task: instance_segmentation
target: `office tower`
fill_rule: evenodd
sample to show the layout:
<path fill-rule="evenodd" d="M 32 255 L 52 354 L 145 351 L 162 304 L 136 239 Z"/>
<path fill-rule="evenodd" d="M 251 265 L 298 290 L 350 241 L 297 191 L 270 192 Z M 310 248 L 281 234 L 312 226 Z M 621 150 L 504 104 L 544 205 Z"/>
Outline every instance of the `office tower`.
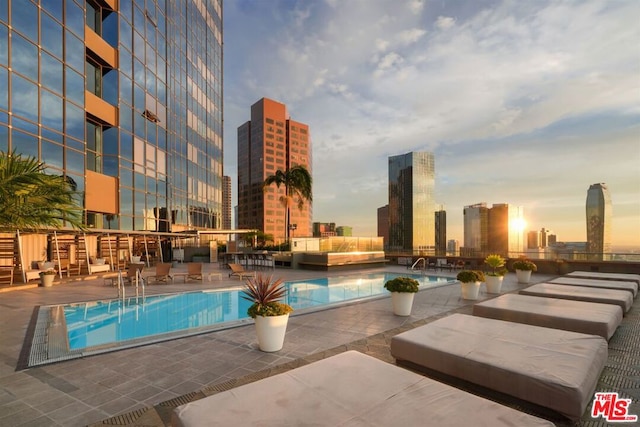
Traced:
<path fill-rule="evenodd" d="M 547 246 L 553 245 L 557 243 L 557 235 L 553 234 L 548 234 L 547 239 Z"/>
<path fill-rule="evenodd" d="M 229 231 L 232 227 L 231 215 L 232 195 L 232 190 L 231 177 L 225 175 L 223 178 L 223 221 L 222 228 Z"/>
<path fill-rule="evenodd" d="M 598 183 L 590 186 L 588 190 L 586 204 L 587 251 L 591 259 L 605 260 L 609 258 L 602 255 L 611 253 L 611 241 L 612 207 L 610 194 L 605 183 Z"/>
<path fill-rule="evenodd" d="M 312 236 L 315 237 L 325 237 L 338 235 L 336 233 L 336 228 L 335 223 L 329 223 L 313 222 L 312 227 L 313 231 Z"/>
<path fill-rule="evenodd" d="M 540 244 L 540 234 L 541 233 L 536 230 L 532 230 L 527 233 L 527 248 L 530 249 L 535 249 L 541 247 Z"/>
<path fill-rule="evenodd" d="M 336 232 L 337 236 L 341 236 L 350 237 L 353 235 L 352 231 L 352 227 L 348 226 L 340 226 L 336 227 Z"/>
<path fill-rule="evenodd" d="M 377 211 L 377 237 L 383 237 L 383 244 L 386 249 L 389 242 L 389 204 L 378 208 Z"/>
<path fill-rule="evenodd" d="M 525 249 L 524 232 L 523 208 L 518 206 L 503 203 L 501 204 L 493 204 L 488 211 L 488 251 L 492 253 L 496 253 L 506 257 L 517 257 L 522 255 Z"/>
<path fill-rule="evenodd" d="M 263 181 L 280 170 L 284 173 L 294 166 L 303 165 L 311 174 L 311 145 L 308 125 L 293 120 L 289 117 L 286 105 L 267 98 L 262 98 L 251 106 L 251 120 L 238 127 L 238 228 L 247 229 L 257 229 L 274 236 L 275 241 L 279 242 L 286 238 L 286 209 L 281 200 L 285 193 L 284 185 L 277 188 L 274 184 L 263 191 Z M 295 236 L 310 236 L 312 232 L 311 227 L 312 207 L 310 201 L 305 201 L 300 211 L 296 200 L 290 208 L 290 226 L 295 228 Z"/>
<path fill-rule="evenodd" d="M 174 2 L 148 0 L 144 2 L 105 0 L 35 2 L 20 0 L 7 0 L 0 7 L 0 149 L 35 157 L 46 163 L 49 173 L 65 175 L 84 196 L 77 201 L 83 206 L 85 221 L 89 227 L 134 230 L 174 231 L 197 228 L 220 228 L 222 215 L 222 0 L 205 2 L 190 0 Z"/>
<path fill-rule="evenodd" d="M 435 231 L 434 229 L 435 237 L 435 247 L 436 255 L 446 255 L 447 248 L 446 233 L 446 211 L 442 209 L 435 211 Z"/>
<path fill-rule="evenodd" d="M 464 207 L 464 246 L 460 251 L 466 256 L 485 256 L 492 252 L 507 257 L 518 257 L 524 252 L 523 208 L 507 204 L 494 204 L 489 209 L 485 202 Z"/>
<path fill-rule="evenodd" d="M 539 233 L 540 243 L 540 247 L 544 248 L 547 247 L 548 243 L 548 237 L 551 233 L 550 231 L 544 228 L 542 228 Z"/>
<path fill-rule="evenodd" d="M 433 253 L 435 244 L 435 211 L 434 192 L 435 172 L 434 157 L 432 153 L 424 152 L 411 152 L 406 154 L 389 157 L 389 249 L 394 250 L 416 251 Z"/>
<path fill-rule="evenodd" d="M 461 255 L 470 256 L 481 256 L 488 251 L 488 208 L 485 202 L 466 206 L 463 209 L 464 244 L 461 250 Z"/>
<path fill-rule="evenodd" d="M 458 255 L 459 247 L 459 242 L 460 241 L 451 239 L 452 240 L 448 240 L 447 245 L 447 255 L 457 256 Z"/>

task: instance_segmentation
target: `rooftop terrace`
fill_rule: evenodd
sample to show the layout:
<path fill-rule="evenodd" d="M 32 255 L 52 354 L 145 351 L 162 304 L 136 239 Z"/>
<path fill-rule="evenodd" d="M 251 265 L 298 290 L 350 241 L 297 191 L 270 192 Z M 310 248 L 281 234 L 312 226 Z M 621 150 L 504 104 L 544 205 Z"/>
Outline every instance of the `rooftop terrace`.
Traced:
<path fill-rule="evenodd" d="M 432 321 L 453 312 L 470 313 L 473 302 L 460 299 L 460 285 L 448 285 L 418 292 L 411 317 L 406 318 L 394 316 L 391 311 L 389 297 L 292 317 L 289 322 L 284 348 L 275 354 L 258 351 L 253 325 L 246 326 L 23 370 L 15 370 L 22 364 L 23 348 L 37 306 L 116 297 L 115 288 L 105 285 L 102 278 L 90 277 L 80 281 L 71 281 L 48 288 L 29 286 L 6 292 L 0 292 L 0 426 L 39 426 L 125 425 L 168 426 L 172 409 L 182 404 L 351 349 L 357 350 L 390 363 L 395 363 L 389 352 L 389 340 L 398 333 Z M 633 400 L 630 410 L 631 414 L 640 414 L 640 311 L 636 302 L 609 343 L 609 358 L 596 391 L 616 391 Z M 444 378 L 438 378 L 466 390 L 497 400 L 504 404 L 550 419 L 558 425 L 607 425 L 602 420 L 592 420 L 587 412 L 580 422 L 571 424 L 556 414 L 545 412 L 504 396 Z M 225 273 L 222 281 L 177 283 L 147 287 L 147 294 L 187 291 L 241 285 L 237 279 L 228 279 Z M 346 273 L 275 269 L 275 276 L 291 280 L 341 275 Z M 528 285 L 517 285 L 514 273 L 508 273 L 502 292 L 511 292 Z M 535 274 L 533 282 L 545 281 L 553 275 Z M 386 271 L 406 272 L 406 267 L 386 267 Z M 428 274 L 451 275 L 456 273 L 432 271 Z M 492 298 L 482 292 L 481 299 Z"/>

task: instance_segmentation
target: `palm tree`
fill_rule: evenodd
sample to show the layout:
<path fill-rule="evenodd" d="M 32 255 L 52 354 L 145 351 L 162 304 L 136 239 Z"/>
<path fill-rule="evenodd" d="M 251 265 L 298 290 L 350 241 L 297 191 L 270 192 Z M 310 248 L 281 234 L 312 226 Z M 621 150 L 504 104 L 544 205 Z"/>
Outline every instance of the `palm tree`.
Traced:
<path fill-rule="evenodd" d="M 50 227 L 60 228 L 66 223 L 75 228 L 84 229 L 82 221 L 82 209 L 77 204 L 74 198 L 76 194 L 71 183 L 64 177 L 45 173 L 45 164 L 32 157 L 23 157 L 14 151 L 10 153 L 0 152 L 0 229 L 9 230 L 17 229 L 35 231 Z"/>
<path fill-rule="evenodd" d="M 285 195 L 280 197 L 281 202 L 285 208 L 285 240 L 289 241 L 289 234 L 290 208 L 293 202 L 297 199 L 298 208 L 302 211 L 305 201 L 312 201 L 312 178 L 306 167 L 302 165 L 297 165 L 285 171 L 277 170 L 275 174 L 267 177 L 262 185 L 265 190 L 274 183 L 278 189 L 283 184 L 285 189 Z"/>

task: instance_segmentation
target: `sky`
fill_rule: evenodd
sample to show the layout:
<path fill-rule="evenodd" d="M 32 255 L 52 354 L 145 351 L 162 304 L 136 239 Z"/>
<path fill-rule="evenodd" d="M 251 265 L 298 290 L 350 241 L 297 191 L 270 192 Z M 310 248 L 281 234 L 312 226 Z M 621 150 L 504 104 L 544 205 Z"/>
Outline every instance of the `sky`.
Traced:
<path fill-rule="evenodd" d="M 560 241 L 586 241 L 585 202 L 590 184 L 607 183 L 613 204 L 612 244 L 640 246 L 640 2 L 636 0 L 516 1 L 461 0 L 435 1 L 401 0 L 225 0 L 224 7 L 224 173 L 232 178 L 233 203 L 237 205 L 237 127 L 250 119 L 250 106 L 264 96 L 286 104 L 291 118 L 309 125 L 312 145 L 313 221 L 353 227 L 354 236 L 377 236 L 377 209 L 388 203 L 388 157 L 417 150 L 435 154 L 435 202 L 447 210 L 447 239 L 463 240 L 463 206 L 479 203 L 507 203 L 523 207 L 528 231 L 545 228 L 555 233 Z"/>

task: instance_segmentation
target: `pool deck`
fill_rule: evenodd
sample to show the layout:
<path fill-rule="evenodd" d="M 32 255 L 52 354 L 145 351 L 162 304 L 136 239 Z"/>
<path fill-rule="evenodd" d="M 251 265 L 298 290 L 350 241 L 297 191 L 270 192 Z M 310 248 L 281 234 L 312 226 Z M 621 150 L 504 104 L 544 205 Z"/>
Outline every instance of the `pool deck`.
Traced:
<path fill-rule="evenodd" d="M 429 322 L 452 312 L 470 313 L 473 302 L 460 299 L 460 285 L 454 284 L 421 291 L 416 296 L 411 317 L 400 317 L 392 315 L 389 297 L 291 317 L 283 349 L 275 354 L 258 351 L 254 328 L 251 324 L 231 329 L 22 370 L 16 370 L 23 362 L 20 356 L 36 306 L 95 300 L 117 297 L 116 288 L 106 285 L 102 277 L 60 283 L 50 288 L 32 286 L 18 287 L 12 290 L 0 289 L 0 426 L 83 426 L 87 425 L 168 426 L 172 410 L 175 406 L 347 350 L 354 349 L 394 364 L 389 352 L 389 340 L 395 334 Z M 640 309 L 636 302 L 609 343 L 609 360 L 602 374 L 597 391 L 617 391 L 632 400 L 630 414 L 640 414 Z M 165 293 L 242 286 L 241 280 L 228 278 L 228 270 L 218 271 L 214 265 L 206 265 L 204 283 L 194 282 L 152 285 L 146 287 L 147 295 Z M 285 280 L 295 280 L 383 271 L 407 272 L 405 267 L 389 267 L 343 272 L 325 272 L 283 269 L 263 271 Z M 496 397 L 502 403 L 549 418 L 559 426 L 586 426 L 607 425 L 604 421 L 591 419 L 587 411 L 580 422 L 570 423 L 551 414 L 542 414 L 503 397 Z M 504 277 L 503 294 L 528 286 L 517 284 L 514 272 Z M 466 384 L 453 385 L 488 396 L 486 390 L 477 390 Z M 548 280 L 551 276 L 533 274 L 532 283 Z M 205 276 L 210 272 L 222 274 L 222 279 L 213 278 L 209 283 Z M 428 271 L 428 274 L 454 277 L 455 273 Z M 480 300 L 494 297 L 481 291 Z M 179 266 L 176 271 L 186 270 L 186 266 Z"/>

